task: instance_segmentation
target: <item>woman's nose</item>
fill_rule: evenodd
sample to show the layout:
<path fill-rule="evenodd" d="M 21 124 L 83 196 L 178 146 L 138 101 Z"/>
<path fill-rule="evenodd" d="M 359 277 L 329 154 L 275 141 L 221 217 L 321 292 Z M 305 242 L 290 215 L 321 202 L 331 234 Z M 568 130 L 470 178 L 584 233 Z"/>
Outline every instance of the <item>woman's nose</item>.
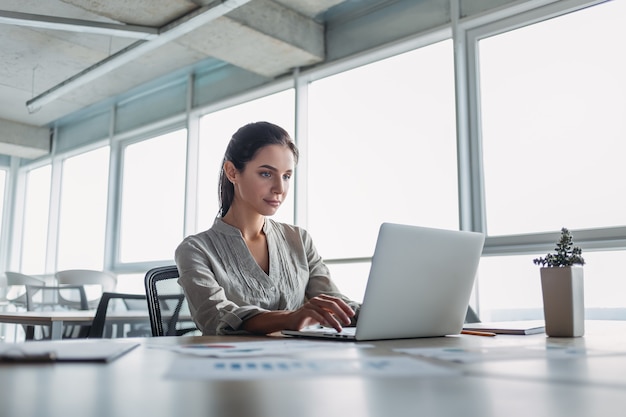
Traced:
<path fill-rule="evenodd" d="M 284 191 L 284 185 L 282 179 L 277 179 L 279 180 L 275 181 L 273 188 L 273 192 L 276 194 L 282 194 Z"/>

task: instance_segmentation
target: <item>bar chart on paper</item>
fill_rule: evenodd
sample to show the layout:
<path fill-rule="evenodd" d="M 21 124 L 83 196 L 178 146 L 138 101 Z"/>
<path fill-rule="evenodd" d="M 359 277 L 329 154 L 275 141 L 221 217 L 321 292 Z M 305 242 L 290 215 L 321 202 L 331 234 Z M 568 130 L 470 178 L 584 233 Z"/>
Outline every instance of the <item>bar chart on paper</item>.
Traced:
<path fill-rule="evenodd" d="M 455 370 L 408 357 L 393 356 L 348 360 L 326 360 L 322 359 L 306 360 L 290 358 L 275 358 L 267 357 L 263 358 L 223 359 L 213 359 L 193 357 L 180 357 L 173 361 L 167 376 L 174 379 L 201 379 L 205 380 L 214 379 L 258 379 L 292 377 L 304 377 L 338 375 L 361 375 L 385 377 L 410 376 L 422 377 L 445 376 L 450 376 L 458 374 Z"/>

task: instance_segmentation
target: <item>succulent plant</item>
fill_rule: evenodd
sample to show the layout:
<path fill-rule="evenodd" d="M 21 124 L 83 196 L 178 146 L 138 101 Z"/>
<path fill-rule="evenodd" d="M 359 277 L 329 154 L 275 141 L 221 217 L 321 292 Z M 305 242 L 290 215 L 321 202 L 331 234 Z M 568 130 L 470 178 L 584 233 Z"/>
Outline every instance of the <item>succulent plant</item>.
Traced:
<path fill-rule="evenodd" d="M 555 253 L 549 253 L 544 257 L 537 258 L 533 260 L 534 263 L 543 267 L 565 267 L 575 265 L 583 265 L 586 263 L 581 255 L 582 251 L 581 248 L 573 245 L 573 236 L 567 228 L 562 228 L 560 240 L 558 241 L 555 249 Z"/>

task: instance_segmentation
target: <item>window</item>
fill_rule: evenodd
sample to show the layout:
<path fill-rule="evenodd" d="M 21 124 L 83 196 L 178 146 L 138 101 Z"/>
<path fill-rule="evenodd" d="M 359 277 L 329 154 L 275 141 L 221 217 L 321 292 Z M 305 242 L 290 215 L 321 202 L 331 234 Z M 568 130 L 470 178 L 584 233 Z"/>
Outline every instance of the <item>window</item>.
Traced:
<path fill-rule="evenodd" d="M 383 222 L 395 222 L 454 229 L 458 229 L 458 212 L 454 86 L 452 41 L 443 41 L 397 56 L 313 82 L 309 89 L 309 117 L 308 228 L 321 255 L 326 259 L 372 257 L 379 226 Z M 333 277 L 341 289 L 362 296 L 367 276 L 368 265 L 351 263 L 343 265 L 332 264 Z"/>
<path fill-rule="evenodd" d="M 623 157 L 626 152 L 626 125 L 624 116 L 626 112 L 626 61 L 621 53 L 626 35 L 626 1 L 613 1 L 480 40 L 479 44 L 481 115 L 486 202 L 487 230 L 490 235 L 498 235 L 560 230 L 563 226 L 571 229 L 605 227 L 626 224 L 626 195 L 623 184 L 626 173 Z"/>
<path fill-rule="evenodd" d="M 108 183 L 109 146 L 66 159 L 63 163 L 63 168 L 61 188 L 61 204 L 59 224 L 59 240 L 57 248 L 57 269 L 92 269 L 99 270 L 103 269 Z"/>
<path fill-rule="evenodd" d="M 481 259 L 479 274 L 478 295 L 481 319 L 487 321 L 537 319 L 543 319 L 543 309 L 539 267 L 533 264 L 532 259 L 545 255 L 545 253 L 487 257 Z M 616 270 L 615 266 L 626 264 L 626 251 L 587 252 L 582 253 L 586 263 L 584 267 L 585 305 L 587 319 L 626 319 L 626 300 L 623 296 L 626 291 L 626 281 Z"/>
<path fill-rule="evenodd" d="M 328 258 L 372 256 L 380 222 L 388 221 L 458 229 L 456 146 L 452 41 L 445 41 L 314 82 L 310 85 L 309 186 L 309 231 L 314 235 L 317 247 Z"/>
<path fill-rule="evenodd" d="M 2 169 L 0 169 L 0 232 L 2 232 L 1 228 L 2 224 L 2 221 L 4 213 L 5 188 L 6 186 L 6 171 Z"/>
<path fill-rule="evenodd" d="M 42 274 L 46 272 L 46 257 L 50 200 L 51 172 L 51 165 L 48 165 L 30 170 L 26 175 L 26 188 L 25 201 L 24 224 L 22 243 L 20 271 L 27 274 Z"/>
<path fill-rule="evenodd" d="M 206 230 L 211 227 L 219 209 L 218 196 L 218 179 L 226 147 L 230 139 L 237 129 L 248 123 L 260 121 L 267 121 L 278 125 L 285 129 L 294 139 L 294 93 L 291 89 L 206 115 L 201 119 L 200 124 L 198 207 L 198 231 Z M 273 218 L 277 221 L 293 223 L 294 215 L 293 184 L 286 200 Z"/>
<path fill-rule="evenodd" d="M 184 129 L 125 146 L 123 158 L 123 172 L 121 196 L 120 260 L 124 263 L 163 260 L 173 260 L 175 249 L 183 237 L 186 148 L 187 130 Z"/>
<path fill-rule="evenodd" d="M 602 230 L 626 225 L 626 195 L 623 184 L 626 173 L 623 157 L 626 152 L 626 126 L 624 122 L 626 87 L 626 62 L 620 53 L 626 34 L 626 1 L 609 1 L 523 27 L 483 38 L 481 34 L 491 30 L 489 26 L 477 29 L 481 120 L 484 169 L 486 228 L 489 236 L 509 236 L 510 254 L 483 258 L 479 270 L 478 296 L 481 319 L 492 320 L 542 318 L 542 303 L 539 268 L 531 260 L 546 253 L 528 254 L 524 246 L 524 235 L 559 230 L 562 226 L 574 230 L 574 242 L 578 244 L 575 229 L 599 229 L 596 241 L 603 241 Z M 582 253 L 585 259 L 585 305 L 588 318 L 626 318 L 626 300 L 616 295 L 624 292 L 624 279 L 615 272 L 626 260 L 626 252 L 608 243 Z M 527 19 L 527 14 L 498 24 L 509 29 Z"/>

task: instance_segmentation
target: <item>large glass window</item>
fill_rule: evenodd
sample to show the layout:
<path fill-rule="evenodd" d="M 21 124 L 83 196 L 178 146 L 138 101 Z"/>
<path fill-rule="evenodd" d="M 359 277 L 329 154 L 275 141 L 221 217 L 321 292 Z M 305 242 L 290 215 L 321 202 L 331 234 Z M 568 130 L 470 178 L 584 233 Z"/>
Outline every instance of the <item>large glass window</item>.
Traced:
<path fill-rule="evenodd" d="M 120 250 L 120 261 L 124 263 L 163 260 L 173 260 L 174 250 L 183 238 L 186 149 L 187 130 L 183 129 L 126 146 L 124 150 L 121 207 Z"/>
<path fill-rule="evenodd" d="M 308 228 L 321 255 L 326 259 L 372 257 L 379 226 L 384 221 L 454 229 L 458 229 L 458 202 L 454 86 L 452 41 L 443 41 L 425 47 L 311 83 L 309 91 Z M 368 273 L 369 263 L 331 264 L 331 272 L 340 289 L 358 300 L 362 298 Z"/>
<path fill-rule="evenodd" d="M 523 246 L 524 234 L 559 230 L 563 226 L 573 230 L 617 227 L 626 225 L 626 189 L 623 184 L 626 172 L 623 156 L 626 152 L 626 100 L 626 60 L 621 52 L 626 34 L 626 1 L 610 1 L 564 15 L 478 40 L 478 51 L 481 118 L 487 231 L 489 235 L 513 235 L 510 240 Z M 514 242 L 509 256 L 483 257 L 479 270 L 478 297 L 482 319 L 494 320 L 543 318 L 539 267 L 532 263 L 532 259 L 546 254 L 515 254 Z M 626 299 L 614 295 L 624 293 L 624 279 L 616 273 L 626 259 L 624 250 L 598 251 L 585 251 L 585 305 L 588 318 L 625 318 Z M 478 38 L 483 29 L 476 29 Z"/>
<path fill-rule="evenodd" d="M 479 312 L 482 320 L 487 321 L 536 319 L 543 319 L 543 309 L 539 266 L 533 264 L 532 259 L 545 255 L 545 253 L 506 256 L 482 257 L 480 265 L 478 291 Z M 626 291 L 626 279 L 616 270 L 615 265 L 623 265 L 626 261 L 626 251 L 583 252 L 586 263 L 584 267 L 584 283 L 586 319 L 626 319 L 626 299 L 623 295 Z"/>
<path fill-rule="evenodd" d="M 103 263 L 106 223 L 108 179 L 109 146 L 66 159 L 63 164 L 61 191 L 61 201 L 59 225 L 59 237 L 57 249 L 57 269 L 95 269 L 100 271 L 103 267 Z"/>
<path fill-rule="evenodd" d="M 383 222 L 395 222 L 458 229 L 458 212 L 453 58 L 451 41 L 444 41 L 423 48 L 314 82 L 310 84 L 308 225 L 318 248 L 325 258 L 363 257 L 372 255 L 379 226 Z"/>
<path fill-rule="evenodd" d="M 2 169 L 0 169 L 0 233 L 2 233 L 1 226 L 2 228 L 2 220 L 4 212 L 4 202 L 6 182 L 6 171 Z"/>
<path fill-rule="evenodd" d="M 480 40 L 479 45 L 481 115 L 486 201 L 487 230 L 490 235 L 498 235 L 558 230 L 563 226 L 571 229 L 605 227 L 626 224 L 626 165 L 622 162 L 626 151 L 626 76 L 626 60 L 622 52 L 626 31 L 626 1 L 611 1 L 566 15 Z"/>
<path fill-rule="evenodd" d="M 46 257 L 50 200 L 51 174 L 51 165 L 45 165 L 45 166 L 30 170 L 27 174 L 26 185 L 24 220 L 22 243 L 20 271 L 27 274 L 42 274 L 46 272 Z"/>
<path fill-rule="evenodd" d="M 287 130 L 295 141 L 294 132 L 294 93 L 293 88 L 285 91 L 206 115 L 201 119 L 200 124 L 198 207 L 198 231 L 205 230 L 211 227 L 219 209 L 218 196 L 218 178 L 227 144 L 237 129 L 248 123 L 260 121 L 267 121 L 278 125 Z M 287 199 L 273 218 L 278 221 L 293 223 L 294 216 L 293 181 L 292 187 Z"/>

